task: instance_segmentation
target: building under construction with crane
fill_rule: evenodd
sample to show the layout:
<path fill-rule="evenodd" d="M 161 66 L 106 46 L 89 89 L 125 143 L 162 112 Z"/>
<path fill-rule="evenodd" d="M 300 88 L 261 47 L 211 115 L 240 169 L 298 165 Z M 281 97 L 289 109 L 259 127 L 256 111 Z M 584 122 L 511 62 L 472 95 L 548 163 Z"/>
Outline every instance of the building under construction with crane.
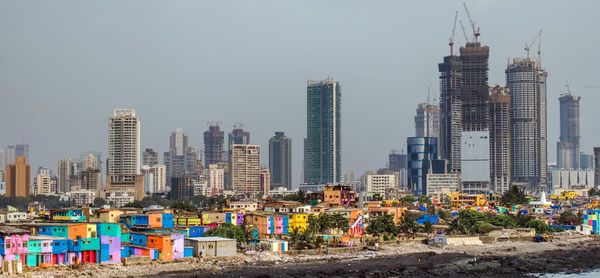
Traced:
<path fill-rule="evenodd" d="M 449 56 L 444 57 L 444 63 L 439 64 L 440 80 L 440 116 L 441 120 L 440 131 L 440 150 L 442 158 L 448 160 L 450 170 L 454 172 L 463 172 L 463 190 L 470 192 L 489 191 L 489 138 L 488 121 L 489 99 L 488 72 L 489 47 L 481 44 L 478 40 L 480 34 L 479 29 L 471 17 L 465 4 L 465 11 L 468 17 L 472 30 L 472 39 L 468 38 L 462 22 L 460 22 L 466 43 L 459 50 L 460 56 L 454 55 L 454 37 L 457 20 L 457 14 L 455 14 L 453 30 L 449 40 L 450 52 Z"/>
<path fill-rule="evenodd" d="M 510 97 L 511 145 L 511 183 L 539 191 L 541 185 L 546 185 L 547 169 L 547 156 L 546 81 L 548 74 L 541 66 L 541 30 L 533 41 L 525 47 L 527 56 L 523 58 L 515 58 L 506 68 L 506 84 L 509 90 Z M 538 41 L 537 57 L 532 59 L 529 55 L 529 48 Z"/>

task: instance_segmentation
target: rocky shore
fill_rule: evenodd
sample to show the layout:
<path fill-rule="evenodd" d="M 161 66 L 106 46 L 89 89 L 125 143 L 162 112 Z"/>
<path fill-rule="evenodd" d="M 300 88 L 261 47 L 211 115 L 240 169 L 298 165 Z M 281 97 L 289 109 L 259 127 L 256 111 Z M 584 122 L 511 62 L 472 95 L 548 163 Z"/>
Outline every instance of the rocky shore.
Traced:
<path fill-rule="evenodd" d="M 112 266 L 85 265 L 78 268 L 57 268 L 27 272 L 22 276 L 31 277 L 138 277 L 144 276 L 157 277 L 435 277 L 526 277 L 533 273 L 582 272 L 597 268 L 600 260 L 600 240 L 578 236 L 557 237 L 553 242 L 536 243 L 530 242 L 500 242 L 478 246 L 463 246 L 443 248 L 435 247 L 416 242 L 383 245 L 380 251 L 363 251 L 352 253 L 329 255 L 280 255 L 269 253 L 258 253 L 254 255 L 241 255 L 225 259 L 194 259 L 186 262 L 166 263 L 153 263 L 149 265 Z"/>

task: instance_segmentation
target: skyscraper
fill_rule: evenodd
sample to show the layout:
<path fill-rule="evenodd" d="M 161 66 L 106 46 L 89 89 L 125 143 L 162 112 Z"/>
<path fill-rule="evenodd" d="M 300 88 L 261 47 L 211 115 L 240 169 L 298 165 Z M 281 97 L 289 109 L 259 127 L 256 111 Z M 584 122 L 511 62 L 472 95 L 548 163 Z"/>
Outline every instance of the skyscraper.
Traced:
<path fill-rule="evenodd" d="M 107 173 L 107 182 L 110 190 L 123 190 L 131 192 L 135 194 L 137 200 L 143 199 L 144 195 L 143 184 L 143 178 L 140 171 L 141 165 L 140 134 L 140 122 L 134 109 L 115 109 L 112 116 L 109 120 L 108 126 L 109 132 L 108 144 Z"/>
<path fill-rule="evenodd" d="M 158 164 L 158 153 L 152 149 L 151 148 L 147 148 L 144 150 L 143 157 L 143 165 L 147 165 L 151 167 L 157 164 Z"/>
<path fill-rule="evenodd" d="M 437 138 L 427 137 L 408 137 L 407 142 L 408 168 L 408 182 L 409 188 L 414 195 L 423 195 L 427 193 L 426 175 L 433 172 L 433 161 L 437 159 L 438 156 L 437 151 Z"/>
<path fill-rule="evenodd" d="M 164 161 L 167 169 L 167 173 L 166 177 L 167 181 L 167 185 L 171 186 L 171 181 L 173 178 L 187 176 L 197 180 L 198 174 L 198 156 L 196 152 L 192 147 L 188 146 L 188 136 L 184 133 L 182 129 L 177 129 L 170 135 L 170 145 L 169 152 L 164 152 Z"/>
<path fill-rule="evenodd" d="M 491 88 L 489 114 L 490 148 L 490 189 L 496 193 L 501 194 L 509 189 L 510 185 L 511 168 L 510 157 L 510 142 L 511 138 L 510 133 L 510 97 L 506 87 L 495 86 Z"/>
<path fill-rule="evenodd" d="M 581 98 L 572 94 L 569 87 L 567 85 L 567 92 L 561 95 L 559 99 L 560 103 L 560 136 L 559 141 L 557 144 L 557 165 L 559 169 L 572 169 L 576 170 L 580 168 L 580 121 L 579 117 L 580 113 L 580 109 L 579 102 Z"/>
<path fill-rule="evenodd" d="M 396 150 L 394 150 L 389 153 L 388 160 L 388 168 L 394 172 L 399 172 L 398 181 L 397 179 L 400 189 L 405 189 L 407 184 L 407 163 L 408 161 L 407 154 Z M 440 142 L 438 138 L 438 143 Z M 438 148 L 439 150 L 439 145 Z"/>
<path fill-rule="evenodd" d="M 271 137 L 269 141 L 269 157 L 270 183 L 274 188 L 279 187 L 285 187 L 292 190 L 292 145 L 291 139 L 285 136 L 284 132 L 275 132 L 275 136 Z"/>
<path fill-rule="evenodd" d="M 57 188 L 59 193 L 65 193 L 71 190 L 71 178 L 73 175 L 73 164 L 72 160 L 68 158 L 65 158 L 58 161 L 57 166 Z"/>
<path fill-rule="evenodd" d="M 243 130 L 243 124 L 235 124 L 233 130 L 228 135 L 228 144 L 230 148 L 232 144 L 250 144 L 250 133 L 246 131 Z"/>
<path fill-rule="evenodd" d="M 215 164 L 224 161 L 223 156 L 224 132 L 220 130 L 220 125 L 217 123 L 210 123 L 209 130 L 204 132 L 204 164 L 206 168 L 210 164 Z"/>
<path fill-rule="evenodd" d="M 24 197 L 30 195 L 30 167 L 25 156 L 17 156 L 14 163 L 8 164 L 6 168 L 6 196 L 11 197 Z"/>
<path fill-rule="evenodd" d="M 506 72 L 506 83 L 510 97 L 511 147 L 511 182 L 534 186 L 546 184 L 547 174 L 547 134 L 546 111 L 546 86 L 547 72 L 541 68 L 540 59 L 528 58 L 513 59 L 512 63 L 507 66 Z"/>
<path fill-rule="evenodd" d="M 260 158 L 260 146 L 256 145 L 244 145 L 232 144 L 230 152 L 229 169 L 231 177 L 231 186 L 233 191 L 237 194 L 243 194 L 256 195 L 262 192 L 260 180 L 261 171 Z"/>
<path fill-rule="evenodd" d="M 444 57 L 444 62 L 438 65 L 440 76 L 440 132 L 439 145 L 441 158 L 447 160 L 451 172 L 461 172 L 461 167 L 460 157 L 461 153 L 461 134 L 463 129 L 462 120 L 462 101 L 461 96 L 462 74 L 462 64 L 459 56 L 451 55 Z"/>
<path fill-rule="evenodd" d="M 595 175 L 595 186 L 597 190 L 600 186 L 600 147 L 596 147 L 592 150 L 594 150 L 594 161 L 595 167 L 594 171 Z"/>
<path fill-rule="evenodd" d="M 331 78 L 321 81 L 313 81 L 309 80 L 307 83 L 307 141 L 305 163 L 306 163 L 305 182 L 309 184 L 315 184 L 338 183 L 341 179 L 342 168 L 341 137 L 341 87 L 339 83 Z"/>
<path fill-rule="evenodd" d="M 419 103 L 416 111 L 416 115 L 414 118 L 415 123 L 416 137 L 430 137 L 439 138 L 439 131 L 440 117 L 439 110 L 438 106 L 428 102 Z"/>
<path fill-rule="evenodd" d="M 462 107 L 463 131 L 483 131 L 487 130 L 488 126 L 487 120 L 488 116 L 489 89 L 488 82 L 488 70 L 489 46 L 482 46 L 480 42 L 468 42 L 465 47 L 460 47 L 460 58 L 462 65 L 461 93 Z"/>

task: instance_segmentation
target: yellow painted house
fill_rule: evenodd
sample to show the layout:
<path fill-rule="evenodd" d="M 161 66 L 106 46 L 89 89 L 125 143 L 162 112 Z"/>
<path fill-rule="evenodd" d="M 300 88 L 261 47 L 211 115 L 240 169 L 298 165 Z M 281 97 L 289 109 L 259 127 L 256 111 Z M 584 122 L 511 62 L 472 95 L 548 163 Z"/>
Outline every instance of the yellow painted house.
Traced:
<path fill-rule="evenodd" d="M 307 229 L 308 225 L 308 213 L 293 213 L 288 215 L 289 217 L 288 230 L 290 234 L 295 228 L 299 231 L 304 231 Z"/>

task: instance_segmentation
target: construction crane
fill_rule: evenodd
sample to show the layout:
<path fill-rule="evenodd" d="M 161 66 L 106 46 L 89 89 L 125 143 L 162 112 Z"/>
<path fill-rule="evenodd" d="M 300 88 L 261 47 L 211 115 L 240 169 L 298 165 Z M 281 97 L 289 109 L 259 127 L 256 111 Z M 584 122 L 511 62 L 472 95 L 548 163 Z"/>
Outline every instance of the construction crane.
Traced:
<path fill-rule="evenodd" d="M 478 40 L 478 36 L 480 36 L 480 32 L 478 27 L 476 27 L 476 25 L 475 21 L 473 21 L 471 17 L 468 9 L 466 4 L 464 2 L 463 4 L 464 8 L 470 23 L 472 28 L 474 42 L 477 42 Z"/>
<path fill-rule="evenodd" d="M 456 11 L 455 14 L 454 20 L 453 27 L 452 31 L 451 36 L 449 39 L 450 53 L 450 55 L 453 55 L 454 54 L 453 49 L 455 33 L 457 20 L 458 11 Z"/>
<path fill-rule="evenodd" d="M 539 38 L 538 51 L 537 50 L 538 57 L 541 53 L 541 40 L 542 30 L 540 30 L 533 40 L 528 45 L 526 42 L 525 46 L 526 56 L 528 59 L 530 56 L 530 47 L 534 45 L 536 41 L 538 41 Z"/>
<path fill-rule="evenodd" d="M 465 27 L 464 26 L 461 20 L 459 20 L 459 23 L 461 27 L 463 35 L 464 35 L 465 41 L 465 45 L 468 41 L 469 43 L 468 37 L 466 33 Z"/>

